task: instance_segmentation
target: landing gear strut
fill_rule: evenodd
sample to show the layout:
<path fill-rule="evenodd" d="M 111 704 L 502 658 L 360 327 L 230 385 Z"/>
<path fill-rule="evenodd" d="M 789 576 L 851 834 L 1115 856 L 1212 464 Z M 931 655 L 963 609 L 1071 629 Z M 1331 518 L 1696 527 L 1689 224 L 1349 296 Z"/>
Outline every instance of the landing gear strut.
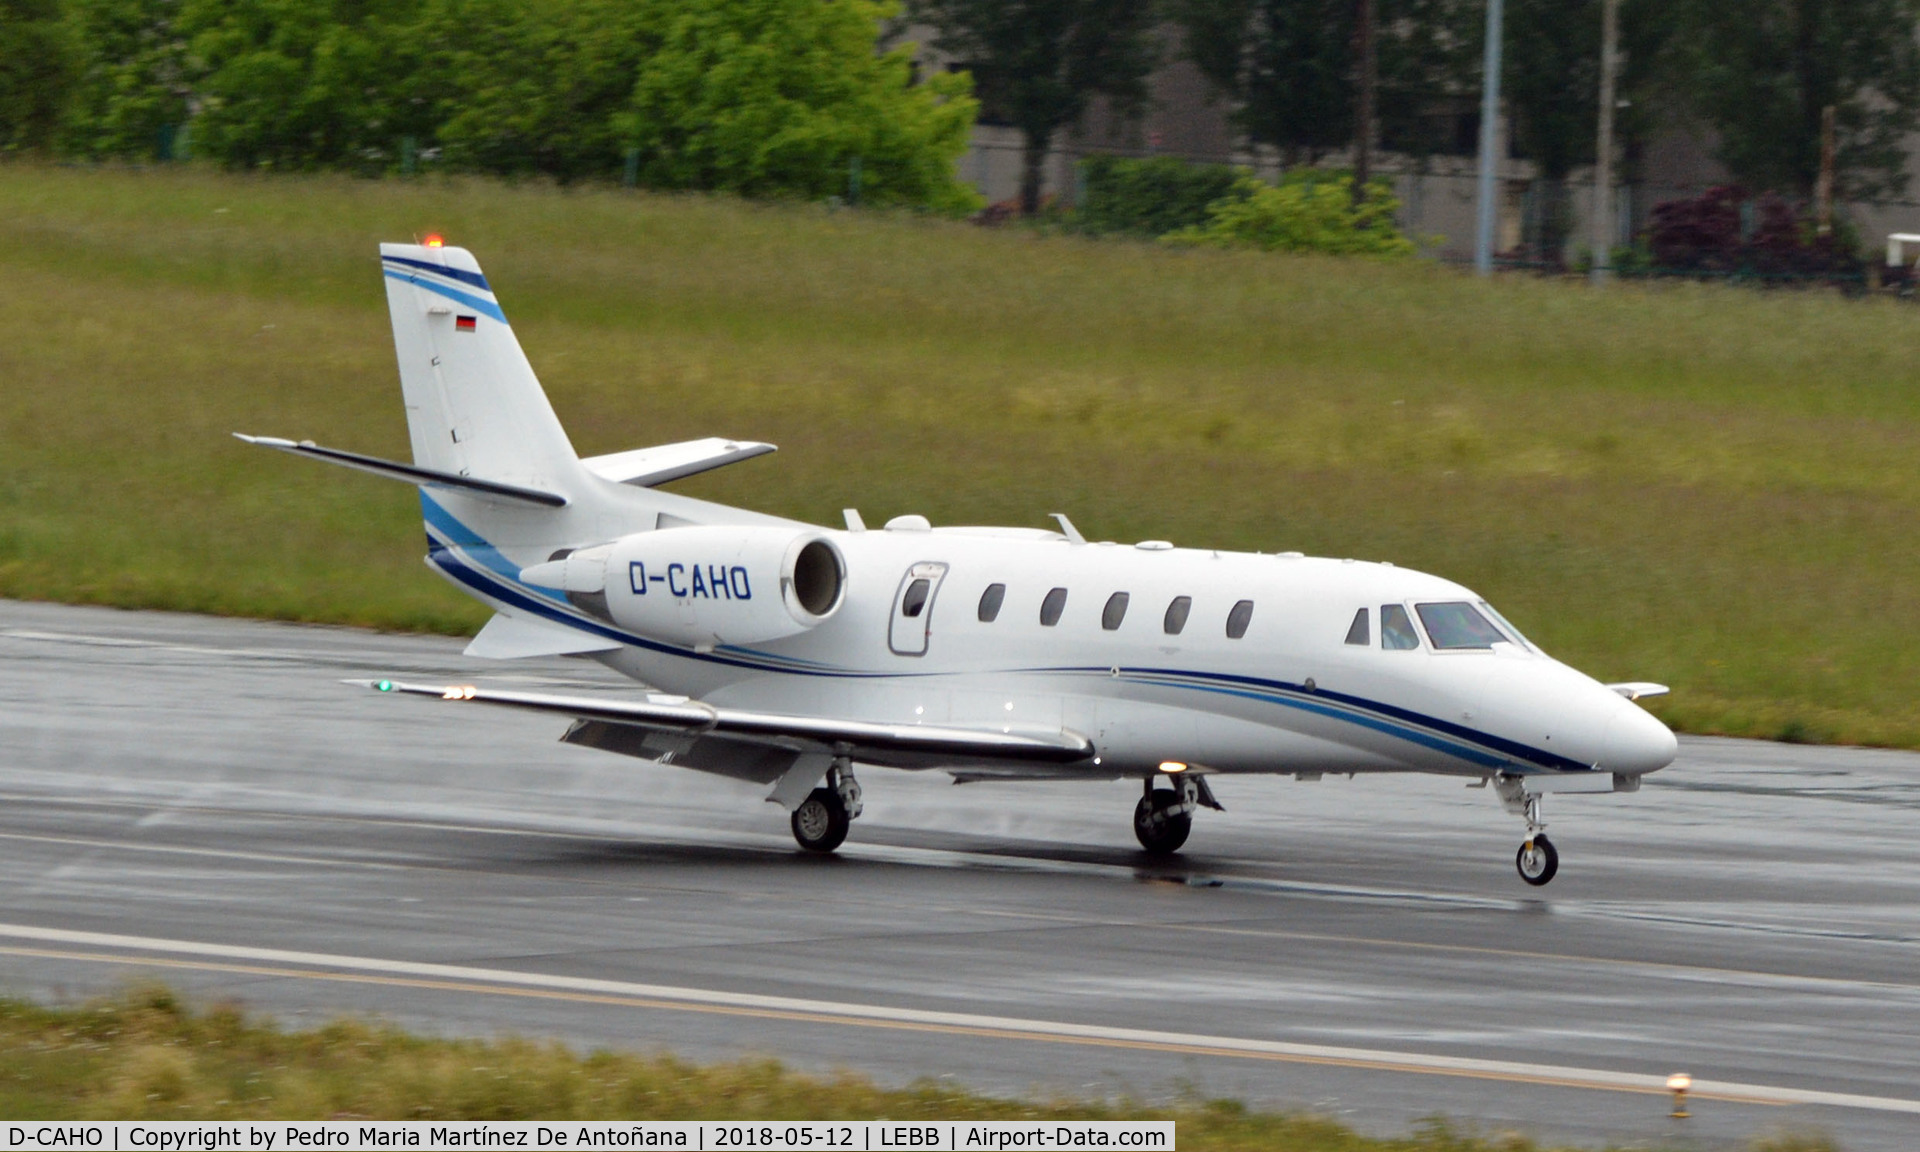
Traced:
<path fill-rule="evenodd" d="M 1182 777 L 1175 780 L 1173 789 L 1155 789 L 1153 776 L 1144 781 L 1144 792 L 1136 807 L 1133 820 L 1136 836 L 1144 849 L 1152 855 L 1171 855 L 1184 844 L 1191 832 L 1192 814 L 1199 801 L 1197 777 Z"/>
<path fill-rule="evenodd" d="M 828 770 L 824 785 L 815 789 L 792 813 L 790 822 L 794 837 L 802 848 L 819 853 L 831 853 L 846 840 L 852 820 L 860 815 L 863 809 L 860 786 L 853 776 L 850 759 L 845 756 L 837 756 Z"/>
<path fill-rule="evenodd" d="M 1544 832 L 1545 825 L 1540 816 L 1540 794 L 1526 791 L 1521 781 L 1516 777 L 1502 776 L 1496 778 L 1495 785 L 1499 796 L 1507 810 L 1523 817 L 1527 821 L 1528 833 L 1516 855 L 1516 868 L 1521 878 L 1530 885 L 1538 887 L 1548 884 L 1558 872 L 1558 852 Z"/>

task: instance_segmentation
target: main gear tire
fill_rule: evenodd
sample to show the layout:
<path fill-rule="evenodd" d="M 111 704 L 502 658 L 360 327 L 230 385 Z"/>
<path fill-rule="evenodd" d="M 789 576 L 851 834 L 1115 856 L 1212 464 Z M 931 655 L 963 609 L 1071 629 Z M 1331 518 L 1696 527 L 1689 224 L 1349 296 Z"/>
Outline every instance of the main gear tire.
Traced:
<path fill-rule="evenodd" d="M 1192 825 L 1191 813 L 1177 811 L 1181 802 L 1177 793 L 1166 790 L 1156 790 L 1141 797 L 1134 814 L 1134 830 L 1142 848 L 1152 855 L 1169 855 L 1179 850 L 1189 837 Z"/>
<path fill-rule="evenodd" d="M 793 834 L 799 846 L 811 852 L 824 854 L 833 852 L 846 840 L 850 826 L 850 817 L 840 796 L 834 789 L 823 787 L 813 790 L 802 804 L 792 812 L 790 821 Z"/>

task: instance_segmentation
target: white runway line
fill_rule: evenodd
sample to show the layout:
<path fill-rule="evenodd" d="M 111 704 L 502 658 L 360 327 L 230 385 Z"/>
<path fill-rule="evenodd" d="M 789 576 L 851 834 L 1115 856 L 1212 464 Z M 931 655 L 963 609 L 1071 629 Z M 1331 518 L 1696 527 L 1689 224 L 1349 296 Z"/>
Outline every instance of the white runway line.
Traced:
<path fill-rule="evenodd" d="M 58 929 L 0 923 L 0 938 L 147 953 L 295 966 L 299 968 L 462 983 L 471 991 L 487 991 L 478 985 L 631 998 L 715 1010 L 756 1012 L 806 1020 L 962 1032 L 1014 1038 L 1333 1065 L 1391 1071 L 1536 1083 L 1597 1090 L 1666 1094 L 1666 1076 L 1575 1067 L 1453 1057 L 1375 1049 L 1291 1043 L 1199 1034 L 1186 1034 L 976 1014 L 922 1010 L 462 966 Z M 1695 1078 L 1692 1096 L 1757 1104 L 1822 1106 L 1920 1115 L 1920 1100 L 1809 1090 Z M 69 959 L 119 960 L 66 954 Z"/>

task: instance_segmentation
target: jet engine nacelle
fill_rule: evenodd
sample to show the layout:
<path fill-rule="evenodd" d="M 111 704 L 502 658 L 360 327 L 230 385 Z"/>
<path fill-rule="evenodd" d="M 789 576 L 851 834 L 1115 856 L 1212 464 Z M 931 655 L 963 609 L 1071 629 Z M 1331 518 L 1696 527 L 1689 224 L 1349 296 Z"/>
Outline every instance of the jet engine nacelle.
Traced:
<path fill-rule="evenodd" d="M 634 632 L 663 641 L 694 646 L 762 643 L 802 633 L 831 617 L 845 597 L 846 564 L 836 545 L 816 530 L 772 527 L 686 526 L 636 534 L 524 570 L 520 576 L 530 584 L 566 589 L 570 600 Z"/>

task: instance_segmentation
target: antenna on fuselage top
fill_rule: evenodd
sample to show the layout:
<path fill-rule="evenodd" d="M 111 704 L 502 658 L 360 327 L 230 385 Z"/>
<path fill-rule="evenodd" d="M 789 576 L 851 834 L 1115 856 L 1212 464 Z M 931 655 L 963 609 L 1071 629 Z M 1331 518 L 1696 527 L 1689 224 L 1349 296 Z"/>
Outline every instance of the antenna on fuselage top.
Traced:
<path fill-rule="evenodd" d="M 1056 512 L 1049 515 L 1056 520 L 1068 541 L 1073 544 L 1085 544 L 1087 541 L 1073 524 L 1066 514 Z"/>

